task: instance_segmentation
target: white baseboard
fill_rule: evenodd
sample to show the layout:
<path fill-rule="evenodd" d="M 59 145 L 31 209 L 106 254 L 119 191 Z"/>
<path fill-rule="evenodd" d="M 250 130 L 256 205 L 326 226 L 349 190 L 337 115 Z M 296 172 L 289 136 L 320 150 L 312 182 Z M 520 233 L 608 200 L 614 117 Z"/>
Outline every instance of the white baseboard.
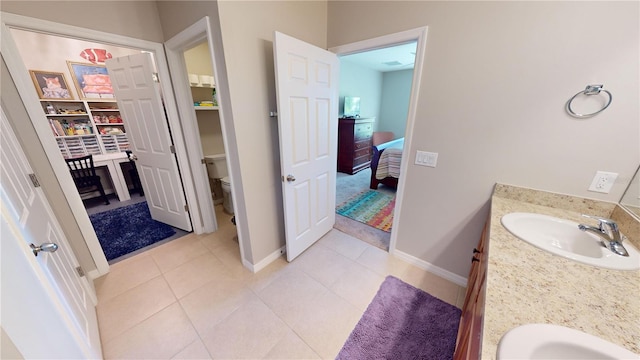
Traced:
<path fill-rule="evenodd" d="M 283 255 L 286 251 L 286 247 L 283 246 L 269 255 L 265 258 L 254 265 L 244 259 L 243 260 L 243 265 L 251 271 L 255 273 L 263 269 Z"/>
<path fill-rule="evenodd" d="M 393 251 L 393 255 L 422 269 L 432 273 L 456 284 L 463 287 L 467 287 L 467 278 L 461 276 L 441 268 L 423 260 L 398 250 Z"/>
<path fill-rule="evenodd" d="M 87 278 L 92 282 L 97 278 L 105 274 L 101 274 L 97 269 L 95 269 L 86 273 Z"/>

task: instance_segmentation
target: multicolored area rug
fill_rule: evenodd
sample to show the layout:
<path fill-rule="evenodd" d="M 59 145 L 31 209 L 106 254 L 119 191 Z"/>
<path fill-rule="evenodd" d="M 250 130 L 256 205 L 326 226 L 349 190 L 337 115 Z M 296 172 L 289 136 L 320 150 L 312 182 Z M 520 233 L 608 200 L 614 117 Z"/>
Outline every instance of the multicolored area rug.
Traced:
<path fill-rule="evenodd" d="M 107 260 L 112 260 L 167 238 L 175 234 L 175 230 L 169 225 L 156 221 L 151 218 L 150 212 L 146 201 L 90 215 L 90 219 Z"/>
<path fill-rule="evenodd" d="M 368 189 L 354 196 L 336 208 L 336 213 L 338 214 L 387 232 L 391 231 L 393 220 L 393 215 L 395 204 L 395 196 L 378 191 Z"/>
<path fill-rule="evenodd" d="M 461 310 L 434 297 L 429 294 L 389 275 L 382 284 L 378 292 L 347 340 L 336 359 L 340 360 L 355 359 L 406 359 L 447 360 L 453 358 L 458 327 L 461 314 Z"/>

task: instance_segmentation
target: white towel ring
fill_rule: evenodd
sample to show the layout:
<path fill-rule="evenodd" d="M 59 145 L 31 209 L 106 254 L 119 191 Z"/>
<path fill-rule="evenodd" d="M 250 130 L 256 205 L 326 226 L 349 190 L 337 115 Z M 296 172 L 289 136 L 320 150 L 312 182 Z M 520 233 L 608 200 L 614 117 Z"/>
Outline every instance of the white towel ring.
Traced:
<path fill-rule="evenodd" d="M 603 89 L 603 85 L 587 85 L 585 90 L 579 92 L 569 99 L 569 100 L 566 104 L 566 109 L 569 114 L 574 117 L 579 118 L 585 118 L 593 116 L 605 110 L 611 104 L 612 100 L 612 94 L 608 91 Z M 599 94 L 600 92 L 605 92 L 609 97 L 608 101 L 604 106 L 604 107 L 597 111 L 589 114 L 583 114 L 575 113 L 571 107 L 571 102 L 578 96 L 582 94 L 590 96 Z"/>

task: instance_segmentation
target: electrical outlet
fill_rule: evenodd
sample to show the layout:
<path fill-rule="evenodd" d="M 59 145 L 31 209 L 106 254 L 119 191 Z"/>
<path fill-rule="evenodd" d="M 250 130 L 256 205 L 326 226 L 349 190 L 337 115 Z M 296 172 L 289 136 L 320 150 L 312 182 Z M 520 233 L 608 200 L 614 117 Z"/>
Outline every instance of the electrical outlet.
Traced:
<path fill-rule="evenodd" d="M 597 171 L 595 176 L 588 190 L 594 192 L 609 193 L 618 175 L 617 173 L 607 172 L 601 171 Z"/>
<path fill-rule="evenodd" d="M 415 162 L 416 166 L 417 165 L 432 167 L 436 167 L 437 161 L 438 153 L 429 152 L 421 151 L 417 151 Z"/>

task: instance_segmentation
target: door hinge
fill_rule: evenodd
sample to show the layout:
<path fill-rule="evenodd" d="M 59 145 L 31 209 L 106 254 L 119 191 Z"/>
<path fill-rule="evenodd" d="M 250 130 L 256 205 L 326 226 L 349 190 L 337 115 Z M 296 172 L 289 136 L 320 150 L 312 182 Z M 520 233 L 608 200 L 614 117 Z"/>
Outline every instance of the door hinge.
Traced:
<path fill-rule="evenodd" d="M 30 178 L 32 183 L 35 188 L 40 187 L 39 181 L 38 180 L 35 174 L 31 173 L 33 174 L 28 174 Z"/>
<path fill-rule="evenodd" d="M 185 204 L 184 208 L 185 210 L 185 212 L 189 212 L 189 209 L 188 204 Z"/>
<path fill-rule="evenodd" d="M 170 151 L 172 154 L 176 154 L 175 146 L 174 145 L 170 145 Z"/>
<path fill-rule="evenodd" d="M 75 269 L 77 273 L 80 277 L 84 277 L 85 275 L 85 273 L 83 269 L 79 266 L 75 268 Z"/>
<path fill-rule="evenodd" d="M 153 72 L 152 74 L 152 78 L 155 83 L 159 83 L 160 81 L 159 82 L 159 77 L 157 72 Z"/>

